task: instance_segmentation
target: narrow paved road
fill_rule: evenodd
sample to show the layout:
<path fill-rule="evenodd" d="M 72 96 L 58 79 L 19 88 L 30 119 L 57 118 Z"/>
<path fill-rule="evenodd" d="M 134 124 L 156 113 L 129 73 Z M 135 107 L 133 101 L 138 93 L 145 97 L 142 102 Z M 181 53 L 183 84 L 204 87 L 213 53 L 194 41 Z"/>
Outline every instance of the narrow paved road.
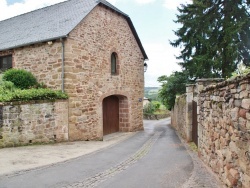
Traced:
<path fill-rule="evenodd" d="M 170 126 L 170 119 L 166 119 L 155 121 L 144 121 L 145 131 L 140 132 L 127 140 L 112 147 L 62 163 L 51 166 L 24 172 L 14 176 L 0 177 L 0 188 L 54 188 L 58 187 L 73 188 L 83 187 L 120 188 L 159 188 L 164 187 L 168 188 L 181 187 L 190 176 L 193 169 L 193 163 L 185 148 L 176 135 L 174 130 Z"/>

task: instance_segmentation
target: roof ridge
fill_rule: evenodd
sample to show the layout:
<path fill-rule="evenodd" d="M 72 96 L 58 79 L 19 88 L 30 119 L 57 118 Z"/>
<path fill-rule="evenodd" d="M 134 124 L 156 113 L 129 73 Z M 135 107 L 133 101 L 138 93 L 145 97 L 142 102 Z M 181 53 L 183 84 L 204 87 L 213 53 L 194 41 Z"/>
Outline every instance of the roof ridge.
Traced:
<path fill-rule="evenodd" d="M 36 9 L 23 13 L 20 14 L 3 20 L 0 20 L 0 23 L 4 21 L 6 21 L 17 17 L 25 15 L 25 14 L 29 14 L 36 11 L 44 9 L 50 7 L 60 4 L 62 4 L 69 1 L 73 1 L 71 0 L 64 0 L 64 1 L 54 4 L 46 6 Z"/>
<path fill-rule="evenodd" d="M 125 13 L 123 12 L 113 5 L 107 1 L 105 0 L 97 0 L 96 2 L 99 4 L 100 3 L 104 5 L 109 7 L 110 8 L 123 15 L 127 17 L 130 17 Z"/>

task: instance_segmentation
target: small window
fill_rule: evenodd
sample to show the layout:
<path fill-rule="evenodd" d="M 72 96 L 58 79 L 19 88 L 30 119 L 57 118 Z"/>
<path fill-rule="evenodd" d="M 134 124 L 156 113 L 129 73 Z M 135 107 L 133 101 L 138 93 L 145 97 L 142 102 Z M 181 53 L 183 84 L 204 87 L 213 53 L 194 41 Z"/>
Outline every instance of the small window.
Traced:
<path fill-rule="evenodd" d="M 115 53 L 112 53 L 111 58 L 111 74 L 116 74 L 117 72 L 117 58 Z"/>
<path fill-rule="evenodd" d="M 8 56 L 6 56 L 0 57 L 0 70 L 5 70 L 11 68 L 12 68 L 12 55 Z"/>

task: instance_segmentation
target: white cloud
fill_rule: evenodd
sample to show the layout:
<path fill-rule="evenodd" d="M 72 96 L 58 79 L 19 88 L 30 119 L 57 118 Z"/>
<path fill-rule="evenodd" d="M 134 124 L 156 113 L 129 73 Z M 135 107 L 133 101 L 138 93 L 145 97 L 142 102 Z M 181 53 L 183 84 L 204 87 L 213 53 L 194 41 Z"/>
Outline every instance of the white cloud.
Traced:
<path fill-rule="evenodd" d="M 172 72 L 181 70 L 180 66 L 176 63 L 177 61 L 175 57 L 175 55 L 176 55 L 180 54 L 179 49 L 175 48 L 173 48 L 170 44 L 166 43 L 155 43 L 145 44 L 144 47 L 147 54 L 149 58 L 149 61 L 147 62 L 148 66 L 148 70 L 145 74 L 145 85 L 148 86 L 159 86 L 159 83 L 157 82 L 157 78 L 163 75 L 167 75 L 169 76 Z"/>
<path fill-rule="evenodd" d="M 10 5 L 7 4 L 7 0 L 0 0 L 0 12 L 1 12 L 0 16 L 0 20 L 2 20 L 18 15 L 34 10 L 40 8 L 54 4 L 65 1 L 66 0 L 38 0 L 40 1 L 34 0 L 25 0 L 21 2 L 12 4 Z M 176 7 L 183 3 L 189 2 L 189 3 L 193 1 L 191 0 L 164 0 L 164 6 L 169 9 L 176 9 Z M 157 0 L 131 0 L 138 4 L 146 4 L 155 2 Z M 120 1 L 128 2 L 129 4 L 128 0 L 108 0 L 110 3 L 115 5 L 116 4 Z"/>
<path fill-rule="evenodd" d="M 156 0 L 134 0 L 137 2 L 135 3 L 142 4 L 146 4 L 154 2 Z"/>
<path fill-rule="evenodd" d="M 130 3 L 132 1 L 132 2 L 143 5 L 144 4 L 148 4 L 156 1 L 157 0 L 129 0 L 131 1 L 128 0 L 106 0 L 112 4 L 114 4 L 114 5 L 118 2 L 123 2 Z"/>
<path fill-rule="evenodd" d="M 37 1 L 33 0 L 24 0 L 23 2 L 11 4 L 12 5 L 7 5 L 7 0 L 0 0 L 0 12 L 1 12 L 0 16 L 0 20 L 2 20 L 18 15 L 34 10 L 40 8 L 54 4 L 65 1 L 66 0 L 41 0 Z"/>
<path fill-rule="evenodd" d="M 182 4 L 190 3 L 193 1 L 191 0 L 165 0 L 164 5 L 166 8 L 176 10 L 179 5 Z"/>
<path fill-rule="evenodd" d="M 109 2 L 114 5 L 117 1 L 118 0 L 106 0 Z"/>
<path fill-rule="evenodd" d="M 163 6 L 169 9 L 171 9 L 176 10 L 179 5 L 182 4 L 190 3 L 193 1 L 191 0 L 160 0 L 161 2 L 163 1 Z M 108 1 L 112 4 L 114 4 L 114 5 L 118 3 L 118 2 L 129 3 L 134 2 L 132 3 L 140 4 L 140 5 L 152 3 L 158 1 L 159 3 L 159 0 L 107 0 Z"/>

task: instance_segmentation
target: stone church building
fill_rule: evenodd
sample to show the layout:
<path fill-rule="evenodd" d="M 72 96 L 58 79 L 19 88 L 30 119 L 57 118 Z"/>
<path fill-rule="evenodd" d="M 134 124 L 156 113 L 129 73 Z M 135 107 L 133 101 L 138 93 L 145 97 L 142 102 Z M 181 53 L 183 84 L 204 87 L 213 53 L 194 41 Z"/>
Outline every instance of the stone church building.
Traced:
<path fill-rule="evenodd" d="M 12 68 L 25 69 L 32 72 L 36 77 L 40 83 L 44 83 L 48 87 L 57 90 L 62 90 L 69 95 L 68 129 L 69 135 L 69 140 L 102 140 L 103 136 L 112 133 L 120 131 L 122 132 L 143 130 L 142 113 L 143 105 L 142 101 L 144 92 L 144 61 L 148 59 L 140 40 L 129 16 L 119 10 L 105 0 L 70 0 L 61 3 L 43 8 L 5 20 L 0 22 L 0 69 Z"/>

